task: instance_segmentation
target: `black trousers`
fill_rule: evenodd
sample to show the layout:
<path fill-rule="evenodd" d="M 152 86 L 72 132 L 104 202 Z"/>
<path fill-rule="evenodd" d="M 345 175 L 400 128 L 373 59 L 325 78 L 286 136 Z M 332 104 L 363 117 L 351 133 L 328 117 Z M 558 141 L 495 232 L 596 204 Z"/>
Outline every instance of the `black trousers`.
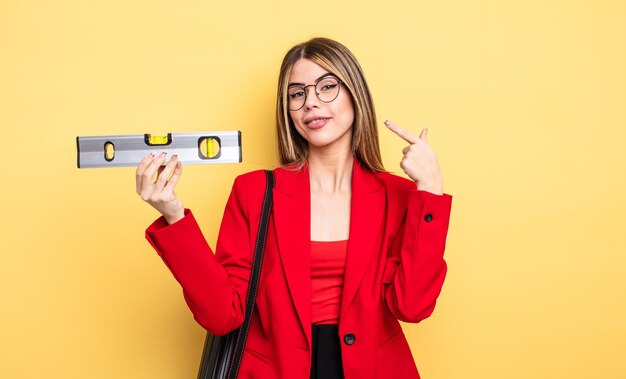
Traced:
<path fill-rule="evenodd" d="M 340 341 L 338 331 L 338 325 L 334 324 L 314 325 L 312 327 L 312 363 L 310 377 L 312 379 L 344 379 L 342 366 Z"/>

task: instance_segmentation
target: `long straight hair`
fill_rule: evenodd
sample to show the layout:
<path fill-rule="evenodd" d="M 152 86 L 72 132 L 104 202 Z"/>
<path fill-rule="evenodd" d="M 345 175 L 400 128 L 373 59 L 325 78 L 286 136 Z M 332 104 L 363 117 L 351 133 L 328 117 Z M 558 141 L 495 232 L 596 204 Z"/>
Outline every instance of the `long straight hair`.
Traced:
<path fill-rule="evenodd" d="M 364 76 L 362 69 L 353 54 L 343 45 L 333 40 L 326 38 L 315 38 L 297 45 L 290 49 L 285 56 L 281 65 L 278 83 L 277 101 L 276 110 L 277 141 L 280 163 L 298 169 L 305 165 L 308 155 L 308 143 L 297 131 L 289 114 L 287 94 L 290 74 L 295 63 L 301 59 L 308 59 L 335 75 L 344 83 L 351 95 L 355 114 L 352 135 L 352 152 L 362 165 L 372 171 L 385 171 L 382 162 L 379 145 L 375 111 L 372 97 Z"/>

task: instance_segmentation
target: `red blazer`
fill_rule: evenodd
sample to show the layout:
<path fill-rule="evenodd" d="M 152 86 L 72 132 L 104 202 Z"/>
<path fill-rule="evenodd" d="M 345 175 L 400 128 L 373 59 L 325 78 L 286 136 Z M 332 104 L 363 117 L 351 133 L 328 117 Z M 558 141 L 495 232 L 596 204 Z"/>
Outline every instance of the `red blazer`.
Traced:
<path fill-rule="evenodd" d="M 420 378 L 399 321 L 418 322 L 432 313 L 446 275 L 446 264 L 443 258 L 451 205 L 451 196 L 418 191 L 414 182 L 388 173 L 373 173 L 361 167 L 355 158 L 352 181 L 351 219 L 339 329 L 345 379 L 392 378 Z M 275 168 L 274 200 L 255 311 L 240 371 L 242 378 L 274 378 L 309 379 L 311 354 L 310 213 L 310 185 L 307 167 L 298 172 Z M 244 318 L 247 284 L 265 185 L 264 171 L 255 171 L 237 177 L 226 206 L 214 256 L 191 213 L 187 209 L 185 218 L 169 226 L 161 217 L 147 229 L 146 236 L 183 288 L 184 296 L 196 320 L 211 333 L 222 335 L 240 326 Z"/>

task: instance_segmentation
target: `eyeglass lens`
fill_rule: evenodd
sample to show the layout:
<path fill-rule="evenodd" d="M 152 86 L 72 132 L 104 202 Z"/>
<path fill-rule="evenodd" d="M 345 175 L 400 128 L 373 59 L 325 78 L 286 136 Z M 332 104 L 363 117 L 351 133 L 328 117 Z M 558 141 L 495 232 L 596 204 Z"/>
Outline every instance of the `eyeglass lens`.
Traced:
<path fill-rule="evenodd" d="M 308 93 L 307 87 L 314 87 L 315 93 L 319 100 L 326 103 L 331 102 L 337 98 L 340 88 L 340 83 L 338 79 L 334 77 L 325 77 L 314 85 L 310 85 L 303 87 L 297 86 L 293 86 L 288 89 L 288 95 L 289 109 L 293 111 L 301 109 L 305 104 Z"/>

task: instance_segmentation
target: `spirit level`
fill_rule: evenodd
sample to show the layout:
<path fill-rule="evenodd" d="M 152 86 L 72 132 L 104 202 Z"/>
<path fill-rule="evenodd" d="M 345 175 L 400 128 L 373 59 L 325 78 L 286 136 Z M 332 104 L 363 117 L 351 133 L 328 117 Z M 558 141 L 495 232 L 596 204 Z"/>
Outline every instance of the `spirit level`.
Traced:
<path fill-rule="evenodd" d="M 242 162 L 241 147 L 241 131 L 221 131 L 219 132 L 178 133 L 169 133 L 165 136 L 154 136 L 150 134 L 98 136 L 77 137 L 77 162 L 78 168 L 93 168 L 106 167 L 137 166 L 145 156 L 151 152 L 158 154 L 164 151 L 168 153 L 168 157 L 178 155 L 179 160 L 186 164 L 237 163 Z"/>

